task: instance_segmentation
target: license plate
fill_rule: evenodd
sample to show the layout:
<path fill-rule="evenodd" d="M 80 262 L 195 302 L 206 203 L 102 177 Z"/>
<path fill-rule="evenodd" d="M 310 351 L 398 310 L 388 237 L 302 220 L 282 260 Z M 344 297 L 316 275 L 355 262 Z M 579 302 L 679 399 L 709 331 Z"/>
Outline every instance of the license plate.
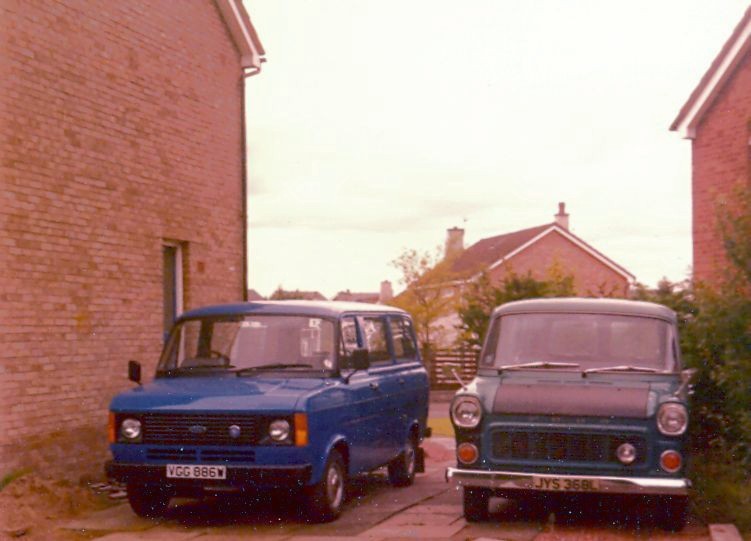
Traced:
<path fill-rule="evenodd" d="M 538 476 L 533 476 L 533 488 L 537 490 L 542 490 L 572 492 L 590 492 L 599 490 L 599 479 L 568 477 Z"/>
<path fill-rule="evenodd" d="M 226 466 L 219 466 L 175 464 L 168 464 L 166 468 L 166 478 L 189 479 L 206 479 L 211 480 L 226 479 Z"/>

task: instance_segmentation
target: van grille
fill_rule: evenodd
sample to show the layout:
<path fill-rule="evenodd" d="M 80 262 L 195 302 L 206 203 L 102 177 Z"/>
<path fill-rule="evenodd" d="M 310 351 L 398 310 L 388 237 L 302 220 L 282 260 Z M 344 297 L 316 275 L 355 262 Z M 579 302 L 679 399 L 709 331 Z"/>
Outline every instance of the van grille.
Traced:
<path fill-rule="evenodd" d="M 634 464 L 644 463 L 646 459 L 646 442 L 642 436 L 632 435 L 582 434 L 551 432 L 495 431 L 492 438 L 492 451 L 496 459 L 507 459 L 553 461 L 565 461 L 620 464 L 616 456 L 616 449 L 623 443 L 629 442 L 636 448 L 636 459 Z"/>
<path fill-rule="evenodd" d="M 149 413 L 142 416 L 143 434 L 143 444 L 161 444 L 172 445 L 176 444 L 193 445 L 254 445 L 258 443 L 261 431 L 265 429 L 267 422 L 263 417 L 255 415 L 207 414 L 167 414 Z M 230 430 L 232 426 L 239 427 L 239 434 L 235 436 L 231 435 L 236 429 Z"/>

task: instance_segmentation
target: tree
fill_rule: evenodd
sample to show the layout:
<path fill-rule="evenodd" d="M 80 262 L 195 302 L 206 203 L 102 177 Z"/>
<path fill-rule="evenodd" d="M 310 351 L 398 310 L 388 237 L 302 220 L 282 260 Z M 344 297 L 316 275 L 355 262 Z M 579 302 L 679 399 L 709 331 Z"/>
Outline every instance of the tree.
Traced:
<path fill-rule="evenodd" d="M 694 380 L 695 393 L 692 398 L 692 445 L 700 451 L 721 451 L 724 458 L 751 466 L 751 348 L 751 190 L 747 188 L 738 191 L 731 204 L 718 208 L 718 223 L 728 263 L 722 281 L 715 286 L 708 284 L 693 284 L 688 281 L 675 284 L 663 279 L 654 291 L 640 286 L 633 297 L 666 305 L 677 312 L 681 333 L 681 348 L 685 364 L 698 370 Z"/>
<path fill-rule="evenodd" d="M 744 283 L 746 286 L 751 285 L 751 186 L 740 183 L 735 187 L 733 197 L 728 205 L 720 207 L 718 213 L 718 221 L 726 255 L 731 265 L 731 274 L 728 281 Z"/>
<path fill-rule="evenodd" d="M 269 298 L 269 300 L 302 300 L 306 299 L 305 293 L 300 291 L 299 289 L 293 291 L 291 290 L 284 290 L 281 284 L 272 294 Z"/>
<path fill-rule="evenodd" d="M 443 260 L 441 248 L 437 247 L 433 254 L 427 251 L 421 253 L 414 249 L 407 249 L 391 264 L 401 272 L 400 283 L 405 287 L 405 291 L 393 299 L 392 304 L 407 311 L 412 315 L 416 332 L 424 350 L 431 351 L 434 345 L 435 321 L 453 310 L 456 300 L 451 294 L 453 288 L 450 282 L 457 277 L 450 272 L 450 261 Z"/>
<path fill-rule="evenodd" d="M 512 271 L 507 274 L 499 285 L 493 285 L 487 273 L 483 273 L 477 280 L 471 283 L 462 300 L 458 313 L 462 323 L 462 341 L 466 346 L 477 347 L 482 345 L 489 322 L 491 312 L 496 307 L 507 302 L 524 299 L 542 297 L 560 297 L 571 296 L 575 294 L 572 276 L 563 274 L 559 269 L 555 269 L 548 280 L 537 280 L 529 273 L 521 277 Z"/>

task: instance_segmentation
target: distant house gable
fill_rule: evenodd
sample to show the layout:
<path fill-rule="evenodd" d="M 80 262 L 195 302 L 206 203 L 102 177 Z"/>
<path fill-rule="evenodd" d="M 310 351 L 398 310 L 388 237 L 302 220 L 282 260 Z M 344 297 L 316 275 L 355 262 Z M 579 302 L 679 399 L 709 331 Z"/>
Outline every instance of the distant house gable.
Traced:
<path fill-rule="evenodd" d="M 471 272 L 473 276 L 487 270 L 492 270 L 507 262 L 525 250 L 529 249 L 548 235 L 559 234 L 598 261 L 620 275 L 630 283 L 635 280 L 635 276 L 625 269 L 578 237 L 556 223 L 551 223 L 483 239 L 466 249 L 454 262 L 451 268 L 452 272 L 461 273 Z"/>
<path fill-rule="evenodd" d="M 247 299 L 248 301 L 252 301 L 265 300 L 265 297 L 264 297 L 254 289 L 249 289 L 247 293 Z"/>

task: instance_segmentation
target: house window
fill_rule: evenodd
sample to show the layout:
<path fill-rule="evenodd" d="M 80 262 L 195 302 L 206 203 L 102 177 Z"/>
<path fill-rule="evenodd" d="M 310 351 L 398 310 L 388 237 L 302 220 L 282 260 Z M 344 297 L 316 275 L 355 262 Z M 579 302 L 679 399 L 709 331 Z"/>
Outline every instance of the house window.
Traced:
<path fill-rule="evenodd" d="M 162 246 L 163 264 L 163 330 L 165 338 L 172 327 L 176 318 L 183 310 L 183 247 L 178 243 L 166 243 Z"/>

